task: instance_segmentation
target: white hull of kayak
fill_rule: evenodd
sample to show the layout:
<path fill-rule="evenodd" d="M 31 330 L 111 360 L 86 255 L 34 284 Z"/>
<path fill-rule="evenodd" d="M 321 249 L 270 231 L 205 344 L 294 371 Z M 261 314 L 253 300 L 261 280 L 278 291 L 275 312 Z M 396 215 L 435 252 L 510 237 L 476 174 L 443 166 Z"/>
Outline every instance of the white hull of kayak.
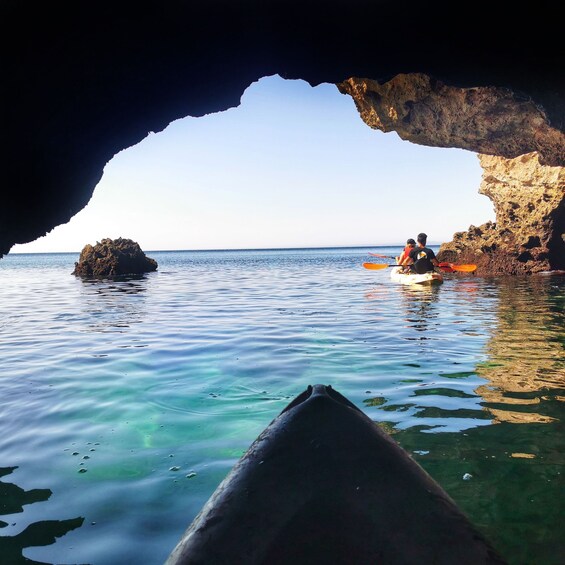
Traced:
<path fill-rule="evenodd" d="M 391 279 L 402 284 L 415 285 L 422 285 L 441 284 L 443 281 L 443 277 L 441 273 L 435 272 L 430 272 L 422 274 L 412 273 L 402 273 L 400 267 L 394 267 L 391 272 Z"/>

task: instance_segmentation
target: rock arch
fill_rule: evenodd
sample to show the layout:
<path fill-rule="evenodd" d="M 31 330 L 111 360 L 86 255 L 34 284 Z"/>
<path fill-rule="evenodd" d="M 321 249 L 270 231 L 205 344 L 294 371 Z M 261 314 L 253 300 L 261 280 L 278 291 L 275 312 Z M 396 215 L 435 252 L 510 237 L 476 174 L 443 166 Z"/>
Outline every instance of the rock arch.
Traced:
<path fill-rule="evenodd" d="M 354 97 L 363 116 L 372 119 L 371 127 L 395 129 L 415 142 L 466 149 L 511 160 L 536 151 L 539 167 L 565 167 L 565 78 L 562 71 L 561 21 L 550 2 L 539 0 L 534 11 L 502 9 L 480 0 L 455 12 L 448 1 L 394 3 L 377 0 L 318 1 L 302 0 L 186 2 L 175 0 L 148 7 L 129 1 L 78 5 L 72 2 L 42 3 L 7 1 L 1 6 L 5 60 L 3 67 L 2 123 L 5 145 L 2 155 L 3 189 L 0 210 L 0 257 L 16 243 L 30 242 L 65 222 L 87 204 L 107 162 L 121 150 L 141 141 L 149 131 L 161 131 L 173 120 L 189 115 L 198 116 L 235 106 L 249 83 L 272 74 L 305 80 L 314 86 L 323 82 L 334 83 Z M 529 251 L 534 263 L 556 267 L 561 250 L 559 230 L 563 230 L 563 202 L 551 212 L 551 237 L 538 233 L 528 234 L 548 248 L 536 257 Z M 465 108 L 464 119 L 454 120 L 456 109 Z"/>

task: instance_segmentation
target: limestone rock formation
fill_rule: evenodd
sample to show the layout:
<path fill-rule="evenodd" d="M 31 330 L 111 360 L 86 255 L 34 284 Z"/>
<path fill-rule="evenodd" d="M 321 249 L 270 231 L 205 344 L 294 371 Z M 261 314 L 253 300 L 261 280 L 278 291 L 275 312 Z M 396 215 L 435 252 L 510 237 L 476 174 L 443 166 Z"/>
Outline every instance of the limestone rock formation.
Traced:
<path fill-rule="evenodd" d="M 351 95 L 364 122 L 371 127 L 386 132 L 395 131 L 403 139 L 421 145 L 467 149 L 479 153 L 513 158 L 537 150 L 542 164 L 565 167 L 565 133 L 553 126 L 545 112 L 531 100 L 502 87 L 477 87 L 465 88 L 447 85 L 424 74 L 413 73 L 398 75 L 384 83 L 368 79 L 350 78 L 337 85 L 341 92 Z"/>
<path fill-rule="evenodd" d="M 468 231 L 455 233 L 452 241 L 441 246 L 439 254 L 439 260 L 458 262 L 474 262 L 478 264 L 477 274 L 526 274 L 555 269 L 565 269 L 565 168 L 540 165 L 538 154 L 534 152 L 513 159 L 484 155 L 479 156 L 483 172 L 482 181 L 479 192 L 489 197 L 493 203 L 496 215 L 496 222 L 489 222 L 479 227 L 471 226 Z"/>
<path fill-rule="evenodd" d="M 147 257 L 138 244 L 130 239 L 118 238 L 114 240 L 107 238 L 93 245 L 87 244 L 82 251 L 72 274 L 84 277 L 110 277 L 122 275 L 139 274 L 155 271 L 158 266 L 155 260 Z"/>

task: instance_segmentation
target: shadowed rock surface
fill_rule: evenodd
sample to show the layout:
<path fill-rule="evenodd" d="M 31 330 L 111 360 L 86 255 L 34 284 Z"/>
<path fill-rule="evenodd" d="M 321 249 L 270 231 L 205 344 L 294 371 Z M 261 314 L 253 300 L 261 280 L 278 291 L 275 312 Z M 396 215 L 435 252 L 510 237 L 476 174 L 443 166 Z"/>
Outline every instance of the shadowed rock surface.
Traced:
<path fill-rule="evenodd" d="M 107 238 L 93 246 L 88 244 L 83 248 L 78 261 L 72 274 L 84 277 L 109 277 L 122 275 L 141 274 L 157 270 L 157 262 L 153 259 L 147 257 L 138 244 L 130 239 L 118 238 L 114 240 Z"/>

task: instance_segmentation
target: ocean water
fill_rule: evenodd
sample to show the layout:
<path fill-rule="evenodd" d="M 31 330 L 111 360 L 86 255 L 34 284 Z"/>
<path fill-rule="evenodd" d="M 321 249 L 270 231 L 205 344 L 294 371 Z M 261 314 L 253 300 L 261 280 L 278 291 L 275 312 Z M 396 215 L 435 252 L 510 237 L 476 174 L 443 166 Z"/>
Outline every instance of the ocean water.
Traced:
<path fill-rule="evenodd" d="M 117 280 L 82 280 L 70 275 L 79 254 L 7 255 L 0 263 L 0 564 L 162 564 L 196 514 L 248 446 L 291 399 L 313 383 L 331 384 L 388 432 L 440 483 L 511 564 L 563 564 L 565 560 L 565 428 L 565 277 L 551 276 L 479 278 L 471 274 L 447 274 L 443 285 L 432 288 L 409 288 L 390 281 L 390 269 L 369 272 L 360 265 L 369 259 L 368 251 L 394 255 L 400 248 L 340 248 L 330 249 L 192 252 L 146 252 L 160 264 L 157 273 Z"/>

